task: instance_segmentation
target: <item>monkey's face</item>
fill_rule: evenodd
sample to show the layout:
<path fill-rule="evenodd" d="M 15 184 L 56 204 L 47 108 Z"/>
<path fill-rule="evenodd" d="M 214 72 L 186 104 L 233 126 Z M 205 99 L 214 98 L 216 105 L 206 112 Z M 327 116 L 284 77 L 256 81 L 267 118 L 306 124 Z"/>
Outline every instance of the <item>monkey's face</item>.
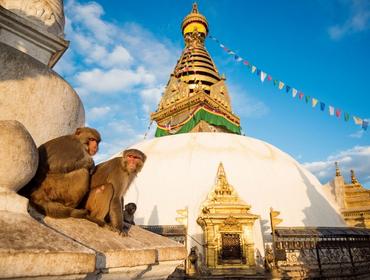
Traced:
<path fill-rule="evenodd" d="M 89 138 L 88 147 L 88 151 L 89 155 L 93 156 L 97 153 L 98 149 L 98 144 L 97 140 L 93 138 Z"/>
<path fill-rule="evenodd" d="M 125 211 L 126 209 L 129 214 L 134 214 L 136 211 L 136 204 L 130 203 L 131 204 L 127 204 L 125 207 Z"/>
<path fill-rule="evenodd" d="M 140 156 L 132 154 L 128 154 L 126 155 L 125 156 L 126 166 L 127 170 L 129 173 L 138 172 L 141 168 L 143 164 L 142 158 Z"/>

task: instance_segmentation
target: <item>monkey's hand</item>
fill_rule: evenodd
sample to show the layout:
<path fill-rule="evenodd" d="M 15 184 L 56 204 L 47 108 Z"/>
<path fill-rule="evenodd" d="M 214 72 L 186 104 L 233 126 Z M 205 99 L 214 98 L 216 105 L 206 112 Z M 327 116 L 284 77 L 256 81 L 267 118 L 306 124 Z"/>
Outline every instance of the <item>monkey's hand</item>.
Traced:
<path fill-rule="evenodd" d="M 117 233 L 121 236 L 125 237 L 128 236 L 128 233 L 117 228 L 111 225 L 107 224 L 105 224 L 104 227 L 112 231 Z"/>

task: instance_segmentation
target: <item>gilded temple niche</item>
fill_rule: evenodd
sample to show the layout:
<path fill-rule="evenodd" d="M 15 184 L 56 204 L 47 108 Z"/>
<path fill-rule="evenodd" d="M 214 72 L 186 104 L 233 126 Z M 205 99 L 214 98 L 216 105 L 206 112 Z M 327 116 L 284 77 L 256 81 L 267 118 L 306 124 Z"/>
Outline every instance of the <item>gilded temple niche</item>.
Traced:
<path fill-rule="evenodd" d="M 201 212 L 197 220 L 198 224 L 202 227 L 204 233 L 205 253 L 206 266 L 214 273 L 222 270 L 224 274 L 229 268 L 242 269 L 245 271 L 255 272 L 254 242 L 253 237 L 253 226 L 258 217 L 250 212 L 251 206 L 242 201 L 232 186 L 228 183 L 222 163 L 220 163 L 217 174 L 216 183 L 213 189 L 209 194 L 207 199 L 203 204 L 201 208 Z"/>
<path fill-rule="evenodd" d="M 224 79 L 223 79 L 211 86 L 210 93 L 211 98 L 212 98 L 221 104 L 226 108 L 229 110 L 231 110 L 231 103 L 230 98 L 226 84 Z"/>

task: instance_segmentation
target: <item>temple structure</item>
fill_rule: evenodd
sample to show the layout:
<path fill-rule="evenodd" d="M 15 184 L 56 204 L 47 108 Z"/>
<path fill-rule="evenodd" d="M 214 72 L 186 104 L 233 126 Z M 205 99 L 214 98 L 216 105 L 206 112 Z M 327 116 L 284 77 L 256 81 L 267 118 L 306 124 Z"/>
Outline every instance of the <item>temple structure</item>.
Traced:
<path fill-rule="evenodd" d="M 336 173 L 335 177 L 328 185 L 324 186 L 328 192 L 328 196 L 332 198 L 337 204 L 344 219 L 348 226 L 357 227 L 370 228 L 370 190 L 365 189 L 361 184 L 356 177 L 354 170 L 351 170 L 351 183 L 346 183 L 341 173 L 337 162 L 336 164 Z"/>
<path fill-rule="evenodd" d="M 204 45 L 205 39 L 208 33 L 208 24 L 206 18 L 198 12 L 197 4 L 193 4 L 193 8 L 190 14 L 185 17 L 182 23 L 182 32 L 185 43 L 185 47 L 177 64 L 170 78 L 157 110 L 151 116 L 152 120 L 156 121 L 157 125 L 156 136 L 163 136 L 173 134 L 191 132 L 227 132 L 240 134 L 240 119 L 232 111 L 230 98 L 224 77 L 219 74 L 215 65 Z"/>
<path fill-rule="evenodd" d="M 137 203 L 138 207 L 135 217 L 135 222 L 150 230 L 175 239 L 186 245 L 189 257 L 181 272 L 172 276 L 177 279 L 228 279 L 232 276 L 238 279 L 256 279 L 274 277 L 293 279 L 331 277 L 345 277 L 356 274 L 370 276 L 370 230 L 348 228 L 335 201 L 331 201 L 317 178 L 289 155 L 270 144 L 257 139 L 240 135 L 240 120 L 233 112 L 225 78 L 220 76 L 205 46 L 205 41 L 209 28 L 206 18 L 200 14 L 195 3 L 191 11 L 182 22 L 181 29 L 185 42 L 185 47 L 172 73 L 157 110 L 150 116 L 157 124 L 156 137 L 133 145 L 148 156 L 144 167 L 125 197 L 125 201 Z"/>

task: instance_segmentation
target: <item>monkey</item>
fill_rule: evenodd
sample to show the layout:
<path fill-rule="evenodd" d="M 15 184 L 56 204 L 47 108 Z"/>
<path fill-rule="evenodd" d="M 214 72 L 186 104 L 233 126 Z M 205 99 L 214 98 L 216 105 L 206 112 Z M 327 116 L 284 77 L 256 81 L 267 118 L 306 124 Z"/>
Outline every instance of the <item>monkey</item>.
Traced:
<path fill-rule="evenodd" d="M 62 136 L 51 140 L 43 144 L 38 148 L 39 156 L 39 163 L 38 168 L 34 177 L 29 184 L 20 190 L 20 194 L 29 198 L 32 205 L 40 212 L 48 216 L 59 218 L 71 217 L 80 218 L 85 217 L 87 213 L 86 209 L 76 209 L 81 200 L 89 192 L 90 176 L 95 167 L 94 161 L 92 157 L 97 153 L 101 137 L 98 131 L 92 128 L 86 127 L 76 128 L 75 134 Z"/>
<path fill-rule="evenodd" d="M 129 149 L 124 151 L 122 157 L 118 157 L 97 165 L 94 173 L 91 177 L 91 181 L 90 185 L 91 189 L 88 195 L 85 207 L 88 211 L 90 217 L 105 224 L 108 228 L 121 234 L 126 235 L 123 229 L 123 218 L 122 199 L 126 193 L 136 175 L 140 172 L 146 159 L 146 155 L 141 151 L 134 149 Z"/>
<path fill-rule="evenodd" d="M 136 211 L 137 207 L 135 203 L 129 203 L 127 204 L 126 204 L 124 209 L 123 216 L 124 223 L 129 223 L 127 224 L 135 225 L 134 218 L 134 214 Z"/>

